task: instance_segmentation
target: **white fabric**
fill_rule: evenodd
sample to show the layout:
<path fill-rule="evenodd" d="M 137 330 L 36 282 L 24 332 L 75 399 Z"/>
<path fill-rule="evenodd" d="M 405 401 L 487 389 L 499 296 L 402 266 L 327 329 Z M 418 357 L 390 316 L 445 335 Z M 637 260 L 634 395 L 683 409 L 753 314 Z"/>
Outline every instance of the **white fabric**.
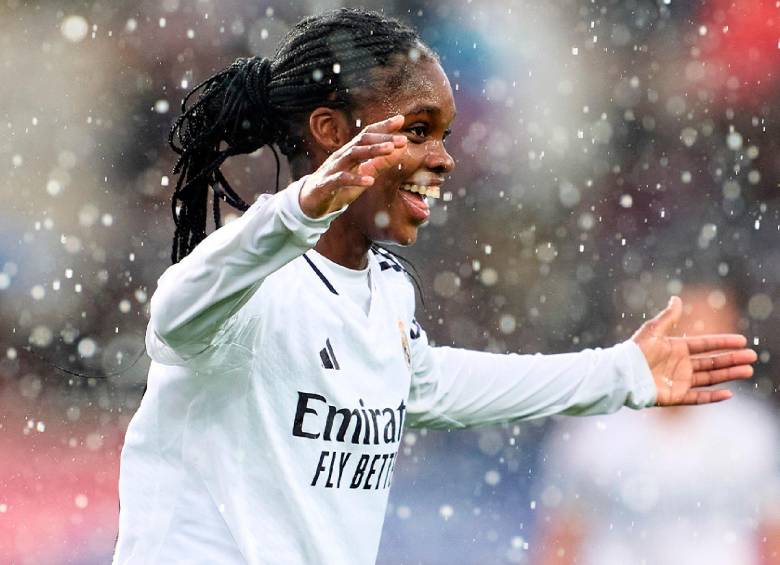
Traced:
<path fill-rule="evenodd" d="M 239 219 L 209 235 L 187 258 L 165 271 L 152 298 L 147 347 L 152 359 L 147 391 L 128 428 L 120 469 L 120 529 L 114 563 L 327 564 L 367 564 L 375 561 L 395 458 L 404 425 L 458 427 L 561 413 L 596 413 L 655 404 L 655 387 L 639 347 L 629 342 L 608 349 L 553 356 L 499 355 L 428 346 L 426 334 L 414 320 L 414 289 L 398 265 L 385 253 L 369 253 L 370 299 L 368 314 L 345 294 L 338 275 L 322 281 L 304 255 L 341 211 L 315 221 L 303 215 L 298 202 L 301 181 L 276 195 L 264 196 Z"/>
<path fill-rule="evenodd" d="M 338 264 L 330 260 L 313 249 L 306 253 L 312 260 L 329 278 L 338 282 L 338 287 L 343 295 L 347 297 L 360 307 L 367 316 L 370 304 L 370 282 L 369 278 L 370 270 L 368 266 L 363 269 L 351 269 Z"/>
<path fill-rule="evenodd" d="M 761 521 L 776 520 L 780 491 L 780 469 L 778 424 L 766 406 L 739 396 L 722 404 L 629 414 L 576 421 L 570 420 L 555 430 L 545 449 L 545 478 L 540 486 L 540 522 L 563 516 L 574 517 L 582 529 L 581 547 L 567 557 L 583 565 L 620 565 L 638 563 L 649 565 L 758 565 Z M 556 548 L 545 549 L 554 556 Z"/>

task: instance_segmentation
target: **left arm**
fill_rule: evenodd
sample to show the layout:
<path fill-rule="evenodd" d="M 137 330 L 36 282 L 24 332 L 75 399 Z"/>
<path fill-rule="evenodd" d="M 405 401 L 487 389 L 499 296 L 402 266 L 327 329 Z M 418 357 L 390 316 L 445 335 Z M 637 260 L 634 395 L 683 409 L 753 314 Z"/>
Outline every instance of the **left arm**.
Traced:
<path fill-rule="evenodd" d="M 640 349 L 631 341 L 606 349 L 585 350 L 580 352 L 554 355 L 497 354 L 445 347 L 430 347 L 423 331 L 419 337 L 413 340 L 414 373 L 408 408 L 409 423 L 414 426 L 456 428 L 514 420 L 535 418 L 556 414 L 586 415 L 614 412 L 624 405 L 639 408 L 655 405 L 655 386 Z"/>
<path fill-rule="evenodd" d="M 454 428 L 560 414 L 585 415 L 611 413 L 624 406 L 637 409 L 657 405 L 700 404 L 725 400 L 732 395 L 728 390 L 703 390 L 699 388 L 752 376 L 752 364 L 756 359 L 755 351 L 744 349 L 746 338 L 732 334 L 689 337 L 668 337 L 683 311 L 680 298 L 673 298 L 665 310 L 642 326 L 630 340 L 610 348 L 555 355 L 503 355 L 428 345 L 426 334 L 419 326 L 412 333 L 412 380 L 408 410 L 408 423 L 413 426 Z"/>

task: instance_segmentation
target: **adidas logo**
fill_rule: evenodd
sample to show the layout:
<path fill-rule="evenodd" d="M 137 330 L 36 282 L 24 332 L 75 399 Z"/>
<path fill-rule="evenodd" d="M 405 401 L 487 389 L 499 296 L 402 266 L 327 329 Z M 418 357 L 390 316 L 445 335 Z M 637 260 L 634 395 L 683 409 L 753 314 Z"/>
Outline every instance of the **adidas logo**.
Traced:
<path fill-rule="evenodd" d="M 340 370 L 340 367 L 333 350 L 330 342 L 328 337 L 326 340 L 326 347 L 322 349 L 319 353 L 322 363 L 323 367 L 327 369 L 331 369 Z"/>

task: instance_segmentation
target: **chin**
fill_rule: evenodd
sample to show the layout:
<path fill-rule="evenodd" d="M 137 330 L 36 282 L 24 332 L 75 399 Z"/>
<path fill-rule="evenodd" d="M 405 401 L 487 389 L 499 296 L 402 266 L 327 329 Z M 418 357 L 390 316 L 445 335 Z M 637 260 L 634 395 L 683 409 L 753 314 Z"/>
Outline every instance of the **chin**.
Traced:
<path fill-rule="evenodd" d="M 411 246 L 416 242 L 418 234 L 418 230 L 415 226 L 410 228 L 382 234 L 381 237 L 374 239 L 375 243 L 396 245 L 403 246 Z"/>

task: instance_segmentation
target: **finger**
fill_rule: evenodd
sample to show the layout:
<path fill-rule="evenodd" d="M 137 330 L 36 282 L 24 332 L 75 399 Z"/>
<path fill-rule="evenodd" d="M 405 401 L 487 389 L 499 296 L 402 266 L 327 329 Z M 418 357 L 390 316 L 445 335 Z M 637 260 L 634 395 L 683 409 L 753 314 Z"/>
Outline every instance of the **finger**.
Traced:
<path fill-rule="evenodd" d="M 711 370 L 740 365 L 745 365 L 753 363 L 757 360 L 757 356 L 756 352 L 750 349 L 743 349 L 741 350 L 703 356 L 695 356 L 691 358 L 692 367 L 694 371 Z"/>
<path fill-rule="evenodd" d="M 396 148 L 405 147 L 408 141 L 407 137 L 401 134 L 383 133 L 374 133 L 363 131 L 355 136 L 354 138 L 333 153 L 331 156 L 332 161 L 340 159 L 345 153 L 355 146 L 372 145 L 391 142 Z"/>
<path fill-rule="evenodd" d="M 392 142 L 397 146 L 405 145 L 408 140 L 406 136 L 400 134 L 384 133 L 373 133 L 365 131 L 355 136 L 354 141 L 355 145 L 370 145 L 388 142 Z"/>
<path fill-rule="evenodd" d="M 660 312 L 652 319 L 643 326 L 652 335 L 665 335 L 669 333 L 679 320 L 682 313 L 682 302 L 680 298 L 672 295 L 666 308 Z"/>
<path fill-rule="evenodd" d="M 693 378 L 692 387 L 710 386 L 730 381 L 745 379 L 752 377 L 754 371 L 752 365 L 739 365 L 721 369 L 705 371 L 697 371 L 693 373 Z"/>
<path fill-rule="evenodd" d="M 374 183 L 375 179 L 370 176 L 358 174 L 346 171 L 341 171 L 333 174 L 326 177 L 321 187 L 322 190 L 330 190 L 334 192 L 340 189 L 350 187 L 365 187 L 370 186 Z"/>
<path fill-rule="evenodd" d="M 364 175 L 369 175 L 373 177 L 377 177 L 383 172 L 393 168 L 399 166 L 404 151 L 400 150 L 394 150 L 390 155 L 376 157 L 361 163 L 358 168 L 358 173 Z"/>
<path fill-rule="evenodd" d="M 364 128 L 364 132 L 375 133 L 391 133 L 400 129 L 404 122 L 404 116 L 399 114 L 369 125 Z"/>
<path fill-rule="evenodd" d="M 368 145 L 356 145 L 352 146 L 342 153 L 334 162 L 334 167 L 338 169 L 348 169 L 363 161 L 379 156 L 391 154 L 396 148 L 393 142 L 383 142 L 378 144 Z"/>
<path fill-rule="evenodd" d="M 716 389 L 718 390 L 690 391 L 684 396 L 680 402 L 676 402 L 677 405 L 695 405 L 706 404 L 724 401 L 729 399 L 733 396 L 731 391 L 723 389 Z"/>
<path fill-rule="evenodd" d="M 741 349 L 747 344 L 747 337 L 737 334 L 717 334 L 713 335 L 693 336 L 684 338 L 691 354 L 712 352 L 718 350 Z"/>

